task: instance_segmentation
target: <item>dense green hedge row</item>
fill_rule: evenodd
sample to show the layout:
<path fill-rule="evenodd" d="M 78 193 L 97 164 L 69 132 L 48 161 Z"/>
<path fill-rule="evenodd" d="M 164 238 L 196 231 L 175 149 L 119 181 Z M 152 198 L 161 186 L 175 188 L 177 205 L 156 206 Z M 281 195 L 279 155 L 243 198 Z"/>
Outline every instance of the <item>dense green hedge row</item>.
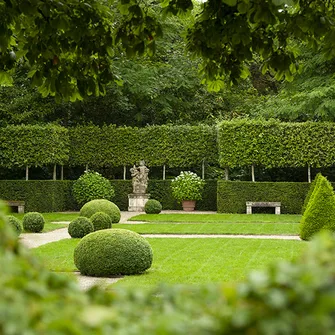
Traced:
<path fill-rule="evenodd" d="M 308 165 L 315 167 L 325 167 L 334 165 L 335 161 L 335 123 L 321 123 L 310 122 L 302 123 L 282 123 L 278 121 L 261 121 L 239 120 L 237 121 L 225 121 L 220 124 L 218 132 L 219 158 L 220 165 L 223 167 L 229 167 L 259 165 L 269 168 L 276 167 L 300 167 Z"/>
<path fill-rule="evenodd" d="M 218 153 L 216 135 L 216 128 L 202 125 L 198 126 L 150 126 L 143 128 L 120 127 L 120 128 L 111 125 L 100 128 L 96 126 L 85 126 L 70 128 L 70 164 L 74 166 L 79 165 L 108 166 L 114 166 L 131 165 L 143 159 L 150 166 L 161 166 L 165 164 L 171 167 L 186 167 L 194 165 L 199 165 L 204 159 L 210 163 L 216 163 L 218 159 Z"/>
<path fill-rule="evenodd" d="M 35 125 L 24 125 L 20 126 L 8 126 L 0 130 L 0 166 L 8 168 L 27 166 L 44 166 L 50 164 L 65 164 L 68 160 L 69 144 L 68 130 L 63 127 L 52 125 L 41 126 Z"/>
<path fill-rule="evenodd" d="M 0 180 L 0 198 L 6 200 L 21 200 L 25 201 L 25 212 L 35 211 L 40 212 L 49 212 L 76 209 L 75 204 L 71 194 L 71 190 L 72 182 L 70 181 L 26 181 L 21 180 L 7 181 Z"/>
<path fill-rule="evenodd" d="M 75 202 L 72 195 L 72 189 L 73 181 L 32 181 L 17 180 L 13 181 L 0 181 L 0 199 L 9 200 L 25 200 L 25 211 L 51 212 L 55 211 L 78 210 L 79 206 Z M 176 202 L 171 193 L 170 186 L 171 181 L 167 180 L 149 180 L 148 192 L 151 194 L 151 198 L 160 201 L 164 209 L 181 209 L 181 205 Z M 123 211 L 128 210 L 128 194 L 132 193 L 132 185 L 131 180 L 112 180 L 111 183 L 115 191 L 115 196 L 112 201 Z M 197 210 L 216 210 L 216 180 L 207 180 L 203 196 L 203 200 L 197 202 Z"/>
<path fill-rule="evenodd" d="M 217 210 L 221 213 L 246 213 L 246 201 L 258 201 L 281 202 L 281 212 L 289 214 L 300 214 L 307 193 L 310 185 L 309 183 L 295 182 L 242 182 L 218 181 L 217 190 Z"/>

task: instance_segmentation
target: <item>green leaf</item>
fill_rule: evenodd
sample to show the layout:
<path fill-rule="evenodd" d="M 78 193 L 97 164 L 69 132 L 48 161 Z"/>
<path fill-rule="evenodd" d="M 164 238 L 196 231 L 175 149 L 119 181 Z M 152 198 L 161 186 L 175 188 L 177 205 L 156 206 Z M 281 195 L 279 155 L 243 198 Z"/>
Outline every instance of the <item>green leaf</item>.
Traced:
<path fill-rule="evenodd" d="M 230 6 L 236 6 L 237 2 L 237 0 L 222 0 L 223 2 L 224 3 Z"/>

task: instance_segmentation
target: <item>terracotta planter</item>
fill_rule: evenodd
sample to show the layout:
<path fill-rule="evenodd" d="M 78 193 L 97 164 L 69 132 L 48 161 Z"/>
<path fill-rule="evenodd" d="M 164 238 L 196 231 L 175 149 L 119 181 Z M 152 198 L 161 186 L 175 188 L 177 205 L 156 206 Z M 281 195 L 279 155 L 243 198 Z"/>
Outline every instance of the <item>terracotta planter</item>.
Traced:
<path fill-rule="evenodd" d="M 182 206 L 184 211 L 194 211 L 196 202 L 195 200 L 183 200 L 182 202 Z"/>

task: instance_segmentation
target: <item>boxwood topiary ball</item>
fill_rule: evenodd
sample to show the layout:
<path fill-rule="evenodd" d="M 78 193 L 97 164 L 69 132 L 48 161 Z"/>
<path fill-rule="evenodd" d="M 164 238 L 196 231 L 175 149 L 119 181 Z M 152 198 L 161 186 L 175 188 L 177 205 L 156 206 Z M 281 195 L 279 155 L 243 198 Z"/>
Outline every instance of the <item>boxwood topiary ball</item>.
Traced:
<path fill-rule="evenodd" d="M 146 203 L 144 209 L 147 214 L 159 214 L 161 212 L 162 208 L 162 206 L 160 202 L 156 200 L 152 199 L 149 199 Z"/>
<path fill-rule="evenodd" d="M 87 203 L 81 208 L 80 212 L 80 216 L 85 216 L 83 217 L 91 218 L 92 215 L 98 212 L 103 212 L 109 215 L 112 219 L 112 223 L 117 223 L 120 221 L 121 215 L 120 210 L 117 205 L 116 206 L 113 202 L 103 199 L 96 199 Z"/>
<path fill-rule="evenodd" d="M 35 212 L 30 212 L 25 214 L 22 221 L 24 230 L 29 232 L 33 232 L 37 233 L 42 231 L 44 227 L 45 222 L 44 218 L 41 213 Z"/>
<path fill-rule="evenodd" d="M 108 229 L 112 227 L 112 221 L 111 217 L 107 214 L 103 212 L 98 212 L 94 214 L 93 214 L 90 219 L 93 225 L 94 229 L 94 231 L 96 231 L 104 229 Z"/>
<path fill-rule="evenodd" d="M 124 229 L 105 229 L 89 234 L 82 239 L 74 250 L 74 261 L 76 266 L 83 275 L 102 277 L 107 277 L 117 275 L 129 275 L 142 273 L 151 266 L 153 257 L 152 248 L 145 238 L 134 232 Z"/>
<path fill-rule="evenodd" d="M 69 235 L 73 238 L 81 238 L 90 233 L 94 231 L 94 228 L 92 223 L 91 220 L 85 217 L 78 217 L 78 218 L 74 220 L 70 223 L 68 227 L 68 231 Z"/>
<path fill-rule="evenodd" d="M 21 234 L 23 229 L 21 224 L 20 220 L 15 217 L 11 215 L 10 215 L 6 217 L 8 223 L 13 229 L 18 236 Z"/>

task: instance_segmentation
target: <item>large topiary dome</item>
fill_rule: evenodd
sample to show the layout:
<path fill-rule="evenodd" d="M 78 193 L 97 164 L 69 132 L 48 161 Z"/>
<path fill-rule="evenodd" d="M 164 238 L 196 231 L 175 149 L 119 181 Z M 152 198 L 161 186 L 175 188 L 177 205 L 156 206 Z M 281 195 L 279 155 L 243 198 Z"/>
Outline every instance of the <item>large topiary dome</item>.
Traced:
<path fill-rule="evenodd" d="M 113 202 L 103 199 L 97 199 L 91 201 L 87 203 L 81 208 L 80 212 L 80 216 L 85 216 L 83 217 L 91 218 L 92 215 L 98 212 L 103 212 L 109 215 L 112 219 L 112 223 L 117 223 L 120 221 L 121 215 L 120 210 L 117 205 L 116 206 Z"/>
<path fill-rule="evenodd" d="M 107 277 L 117 275 L 124 275 L 139 274 L 151 267 L 153 257 L 152 248 L 145 238 L 134 232 L 124 229 L 105 229 L 90 234 L 84 237 L 77 246 L 74 251 L 74 261 L 81 274 L 90 276 Z"/>

